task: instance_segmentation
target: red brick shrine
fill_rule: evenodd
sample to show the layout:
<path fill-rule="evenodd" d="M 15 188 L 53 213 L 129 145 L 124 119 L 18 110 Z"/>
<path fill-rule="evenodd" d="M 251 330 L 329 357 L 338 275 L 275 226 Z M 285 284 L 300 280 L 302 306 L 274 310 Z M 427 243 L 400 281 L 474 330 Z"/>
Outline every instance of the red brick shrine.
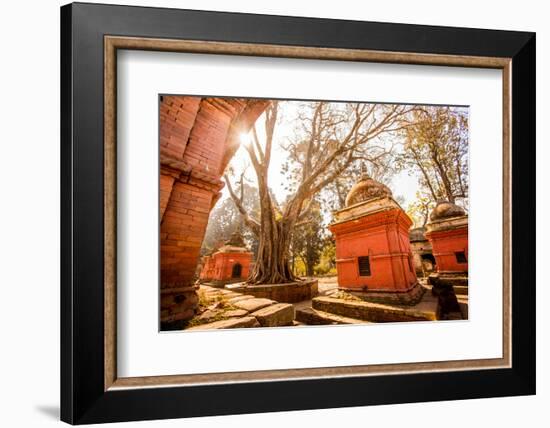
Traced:
<path fill-rule="evenodd" d="M 218 285 L 222 285 L 234 282 L 241 282 L 247 279 L 252 265 L 253 253 L 247 249 L 240 233 L 236 231 L 228 241 L 210 256 L 206 256 L 204 260 L 204 264 L 199 277 L 202 282 L 210 282 Z"/>
<path fill-rule="evenodd" d="M 386 186 L 364 175 L 361 180 L 353 186 L 346 198 L 346 208 L 335 212 L 335 221 L 328 226 L 336 239 L 336 260 L 339 289 L 362 292 L 366 295 L 370 294 L 392 298 L 399 294 L 406 298 L 407 294 L 412 298 L 422 292 L 418 283 L 413 263 L 408 231 L 413 223 L 397 202 L 393 199 L 391 190 Z"/>
<path fill-rule="evenodd" d="M 426 238 L 431 242 L 433 254 L 436 260 L 437 272 L 443 274 L 468 273 L 468 217 L 462 208 L 450 202 L 439 202 L 430 215 L 430 221 L 427 225 Z"/>

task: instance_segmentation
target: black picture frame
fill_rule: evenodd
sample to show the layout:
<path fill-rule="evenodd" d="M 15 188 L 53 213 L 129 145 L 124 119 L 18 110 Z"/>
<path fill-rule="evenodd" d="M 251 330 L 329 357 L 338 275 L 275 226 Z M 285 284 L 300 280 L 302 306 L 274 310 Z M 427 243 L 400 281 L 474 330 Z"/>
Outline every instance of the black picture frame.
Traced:
<path fill-rule="evenodd" d="M 535 33 L 306 18 L 75 3 L 61 7 L 61 420 L 76 424 L 295 410 L 535 394 Z M 355 49 L 433 54 L 500 57 L 512 58 L 512 143 L 511 148 L 512 170 L 512 367 L 504 369 L 459 371 L 366 376 L 119 390 L 104 390 L 104 241 L 104 162 L 103 139 L 104 35 Z"/>

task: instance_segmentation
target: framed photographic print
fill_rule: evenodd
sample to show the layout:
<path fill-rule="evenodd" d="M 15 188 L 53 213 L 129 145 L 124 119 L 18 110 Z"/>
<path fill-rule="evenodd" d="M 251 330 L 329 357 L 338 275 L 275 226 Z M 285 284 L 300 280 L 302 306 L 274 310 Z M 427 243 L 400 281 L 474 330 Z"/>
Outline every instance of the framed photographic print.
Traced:
<path fill-rule="evenodd" d="M 75 424 L 535 394 L 535 34 L 531 33 L 76 3 L 61 7 L 61 144 L 62 168 L 61 419 Z"/>

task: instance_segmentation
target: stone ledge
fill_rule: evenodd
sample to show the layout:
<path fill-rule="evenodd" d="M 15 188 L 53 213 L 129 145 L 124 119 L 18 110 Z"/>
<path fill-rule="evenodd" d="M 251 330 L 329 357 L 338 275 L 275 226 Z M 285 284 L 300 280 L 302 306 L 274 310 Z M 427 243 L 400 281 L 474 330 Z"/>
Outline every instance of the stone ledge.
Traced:
<path fill-rule="evenodd" d="M 256 311 L 251 314 L 250 315 L 256 318 L 262 327 L 268 327 L 287 326 L 292 325 L 295 318 L 295 312 L 293 304 L 283 303 L 276 303 Z"/>
<path fill-rule="evenodd" d="M 228 303 L 233 304 L 237 303 L 237 302 L 245 300 L 254 299 L 255 297 L 256 296 L 248 295 L 238 295 L 238 296 L 231 298 L 228 301 Z"/>
<path fill-rule="evenodd" d="M 248 317 L 234 318 L 213 322 L 212 323 L 204 324 L 186 329 L 186 331 L 206 330 L 219 329 L 244 328 L 257 327 L 261 326 L 256 318 L 251 316 L 246 316 Z"/>
<path fill-rule="evenodd" d="M 342 316 L 322 311 L 307 307 L 307 308 L 296 309 L 296 321 L 297 321 L 306 325 L 339 325 L 362 324 L 366 324 L 370 322 L 362 320 Z"/>
<path fill-rule="evenodd" d="M 468 278 L 467 273 L 459 272 L 461 273 L 443 272 L 438 273 L 433 273 L 428 276 L 428 283 L 435 286 L 441 286 L 464 287 L 468 288 Z M 462 294 L 467 294 L 466 292 Z"/>
<path fill-rule="evenodd" d="M 245 294 L 252 295 L 259 298 L 265 298 L 285 303 L 297 303 L 305 300 L 309 300 L 318 295 L 318 280 L 306 280 L 291 283 L 281 284 L 249 285 L 245 283 L 239 283 L 226 285 L 226 289 Z"/>
<path fill-rule="evenodd" d="M 348 297 L 353 297 L 361 301 L 384 304 L 395 305 L 406 305 L 411 306 L 415 305 L 421 301 L 426 290 L 418 281 L 411 289 L 401 292 L 367 291 L 355 291 L 352 289 L 340 289 L 338 293 L 334 296 L 345 299 Z"/>
<path fill-rule="evenodd" d="M 263 298 L 254 298 L 252 299 L 247 299 L 238 301 L 232 304 L 237 308 L 246 310 L 250 312 L 256 311 L 276 303 L 272 300 Z"/>
<path fill-rule="evenodd" d="M 348 300 L 330 297 L 317 297 L 312 300 L 312 307 L 317 310 L 350 318 L 373 322 L 391 322 L 414 321 L 437 321 L 438 305 L 437 299 L 429 298 L 415 306 L 395 306 L 355 300 Z"/>

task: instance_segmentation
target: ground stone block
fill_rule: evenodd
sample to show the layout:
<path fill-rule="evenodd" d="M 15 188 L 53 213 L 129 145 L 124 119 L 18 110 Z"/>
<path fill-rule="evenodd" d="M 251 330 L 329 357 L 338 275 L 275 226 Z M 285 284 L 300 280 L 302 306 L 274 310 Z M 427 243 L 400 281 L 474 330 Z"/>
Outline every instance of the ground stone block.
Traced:
<path fill-rule="evenodd" d="M 254 298 L 250 299 L 243 300 L 233 303 L 233 306 L 242 309 L 252 312 L 256 311 L 270 305 L 271 305 L 275 302 L 271 300 L 263 298 Z"/>
<path fill-rule="evenodd" d="M 221 311 L 217 310 L 208 309 L 199 316 L 199 319 L 202 320 L 207 320 L 212 319 L 219 315 Z"/>
<path fill-rule="evenodd" d="M 296 310 L 295 319 L 303 325 L 333 325 L 365 324 L 370 322 L 362 320 L 347 317 L 317 310 L 310 307 L 307 307 Z"/>
<path fill-rule="evenodd" d="M 278 303 L 271 305 L 250 314 L 255 317 L 263 327 L 287 326 L 293 323 L 295 316 L 294 305 L 283 303 Z"/>
<path fill-rule="evenodd" d="M 239 296 L 231 298 L 227 301 L 231 304 L 244 300 L 256 298 L 254 296 L 250 295 L 239 295 Z"/>
<path fill-rule="evenodd" d="M 221 329 L 240 328 L 259 327 L 260 325 L 258 321 L 255 317 L 249 316 L 247 317 L 237 318 L 233 318 L 226 320 L 218 321 L 211 323 L 201 325 L 187 329 L 189 330 L 187 331 L 206 330 Z"/>
<path fill-rule="evenodd" d="M 433 321 L 437 320 L 438 306 L 438 301 L 433 296 L 424 294 L 425 298 L 418 304 L 414 306 L 397 306 L 361 301 L 340 299 L 329 297 L 317 297 L 312 300 L 312 305 L 313 309 L 338 315 L 348 318 L 352 318 L 372 322 L 392 322 L 415 321 Z"/>
<path fill-rule="evenodd" d="M 237 309 L 235 310 L 231 310 L 227 311 L 223 314 L 224 316 L 229 318 L 234 317 L 242 317 L 246 315 L 249 312 L 243 309 Z"/>

